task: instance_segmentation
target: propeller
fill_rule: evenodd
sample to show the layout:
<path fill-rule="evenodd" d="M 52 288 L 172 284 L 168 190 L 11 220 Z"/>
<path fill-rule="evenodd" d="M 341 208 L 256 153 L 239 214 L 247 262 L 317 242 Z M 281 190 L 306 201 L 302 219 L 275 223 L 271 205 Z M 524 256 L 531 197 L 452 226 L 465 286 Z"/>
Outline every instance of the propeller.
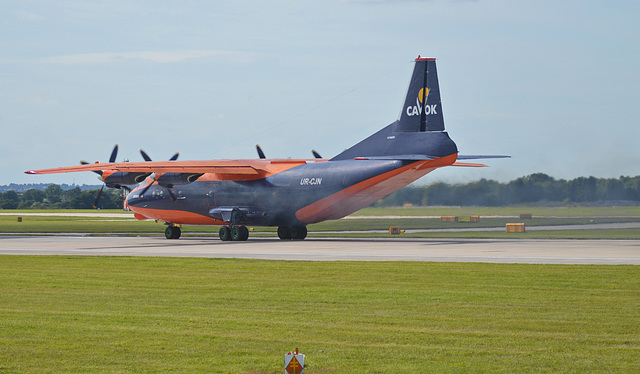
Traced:
<path fill-rule="evenodd" d="M 144 188 L 140 193 L 139 196 L 143 196 L 148 190 L 156 181 L 155 177 L 152 177 L 152 179 L 150 183 L 146 186 Z M 153 161 L 150 157 L 144 150 L 140 149 L 140 152 L 143 158 L 146 162 Z M 169 191 L 170 198 L 174 201 L 176 201 L 177 197 L 176 197 L 174 192 L 169 188 L 167 188 L 168 193 Z M 169 161 L 173 161 L 177 160 L 180 154 L 177 151 L 169 160 Z"/>
<path fill-rule="evenodd" d="M 152 161 L 152 160 L 144 150 L 140 149 L 140 152 L 144 160 L 148 162 L 148 161 Z M 179 155 L 179 153 L 175 153 L 169 160 L 170 161 L 174 161 L 178 159 Z"/>
<path fill-rule="evenodd" d="M 116 144 L 113 149 L 109 158 L 109 163 L 112 163 L 116 161 L 119 146 L 120 145 Z M 99 203 L 105 186 L 104 182 L 101 188 L 93 205 L 93 209 L 97 209 Z M 95 173 L 101 176 L 102 178 L 103 172 L 101 171 L 92 171 Z M 89 164 L 89 162 L 82 160 L 79 162 L 83 165 Z"/>
<path fill-rule="evenodd" d="M 100 176 L 104 183 L 99 191 L 93 206 L 96 210 L 99 205 L 101 198 L 103 194 L 104 188 L 107 184 L 103 175 L 103 171 L 93 171 Z M 116 162 L 119 146 L 120 145 L 116 144 L 113 149 L 110 155 L 109 159 L 109 163 L 112 163 Z M 146 152 L 141 149 L 140 152 L 142 156 L 145 161 L 153 161 Z M 115 188 L 120 188 L 130 192 L 131 190 L 129 187 L 123 184 L 115 184 Z M 153 179 L 142 191 L 141 195 L 145 193 L 151 186 L 155 181 L 155 179 Z M 174 161 L 178 159 L 180 153 L 175 153 L 170 159 L 170 161 Z M 168 189 L 172 200 L 177 200 L 174 192 Z M 84 165 L 89 164 L 89 162 L 83 160 L 79 162 Z M 118 172 L 119 177 L 122 173 Z M 108 176 L 113 178 L 113 175 Z"/>
<path fill-rule="evenodd" d="M 151 161 L 153 160 L 148 156 L 148 154 L 146 152 L 141 149 L 140 148 L 140 152 L 143 158 L 146 162 Z"/>
<path fill-rule="evenodd" d="M 94 202 L 93 207 L 94 209 L 98 209 L 98 205 L 101 199 L 102 194 L 105 187 L 105 185 L 104 183 L 99 191 L 97 196 Z M 127 193 L 131 192 L 131 189 L 127 186 L 121 186 L 120 188 L 127 191 Z M 122 195 L 125 196 L 127 195 Z"/>
<path fill-rule="evenodd" d="M 98 205 L 100 201 L 105 185 L 104 183 L 99 191 L 99 192 L 93 205 L 94 210 L 95 209 L 98 209 Z"/>
<path fill-rule="evenodd" d="M 116 161 L 119 145 L 117 144 L 116 144 L 113 149 L 109 159 L 109 162 L 112 163 Z M 79 163 L 83 165 L 90 164 L 89 162 L 82 160 Z M 103 175 L 102 171 L 92 171 L 95 173 L 101 176 Z"/>
<path fill-rule="evenodd" d="M 259 145 L 256 145 L 256 149 L 259 157 L 261 159 L 265 159 L 266 157 L 264 153 Z M 313 156 L 317 159 L 321 159 L 322 157 L 317 151 L 313 150 L 312 151 Z"/>
<path fill-rule="evenodd" d="M 112 163 L 116 161 L 118 150 L 119 147 L 118 144 L 116 144 L 113 149 L 109 159 L 109 162 Z"/>

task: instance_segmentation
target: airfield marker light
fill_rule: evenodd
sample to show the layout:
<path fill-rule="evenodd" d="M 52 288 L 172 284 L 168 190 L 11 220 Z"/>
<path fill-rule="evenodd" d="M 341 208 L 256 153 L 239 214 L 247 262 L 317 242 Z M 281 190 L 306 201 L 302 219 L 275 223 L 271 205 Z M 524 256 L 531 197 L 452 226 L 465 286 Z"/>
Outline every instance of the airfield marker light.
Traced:
<path fill-rule="evenodd" d="M 284 355 L 284 362 L 285 374 L 304 374 L 304 365 L 305 355 L 300 353 L 296 346 L 294 353 L 290 352 Z"/>
<path fill-rule="evenodd" d="M 524 232 L 526 231 L 525 224 L 526 223 L 507 223 L 506 226 L 506 232 Z"/>

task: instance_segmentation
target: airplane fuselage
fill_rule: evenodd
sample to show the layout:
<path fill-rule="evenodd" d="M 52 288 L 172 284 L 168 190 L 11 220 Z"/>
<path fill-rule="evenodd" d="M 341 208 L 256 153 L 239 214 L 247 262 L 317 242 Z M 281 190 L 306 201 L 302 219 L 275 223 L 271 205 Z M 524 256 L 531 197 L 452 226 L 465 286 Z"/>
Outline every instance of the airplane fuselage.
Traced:
<path fill-rule="evenodd" d="M 262 179 L 247 181 L 218 180 L 215 174 L 204 174 L 198 181 L 169 188 L 153 185 L 142 193 L 148 183 L 152 182 L 151 178 L 141 184 L 129 194 L 126 201 L 131 210 L 143 217 L 177 224 L 224 225 L 232 218 L 227 215 L 235 208 L 241 211 L 234 224 L 265 226 L 295 226 L 341 218 L 373 203 L 381 198 L 430 172 L 436 168 L 455 163 L 455 154 L 448 157 L 426 161 L 380 160 L 344 160 L 313 162 L 297 166 Z"/>

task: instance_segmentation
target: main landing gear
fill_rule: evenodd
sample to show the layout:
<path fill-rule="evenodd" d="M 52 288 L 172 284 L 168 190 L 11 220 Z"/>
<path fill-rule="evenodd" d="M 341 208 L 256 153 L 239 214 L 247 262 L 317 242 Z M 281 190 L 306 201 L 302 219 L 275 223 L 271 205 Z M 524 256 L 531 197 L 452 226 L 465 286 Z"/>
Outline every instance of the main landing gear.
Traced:
<path fill-rule="evenodd" d="M 306 238 L 307 234 L 307 230 L 306 226 L 279 226 L 277 231 L 279 239 L 286 240 L 290 240 L 292 239 L 297 240 L 301 240 Z"/>
<path fill-rule="evenodd" d="M 224 226 L 220 228 L 219 232 L 219 236 L 222 241 L 246 241 L 249 236 L 249 231 L 246 226 L 238 225 L 232 226 Z"/>
<path fill-rule="evenodd" d="M 246 226 L 238 225 L 234 225 L 232 226 L 222 226 L 219 231 L 219 238 L 223 241 L 247 241 L 249 236 L 249 231 Z M 306 226 L 279 226 L 277 231 L 279 239 L 286 240 L 302 240 L 306 238 L 307 234 L 307 230 Z M 168 239 L 179 239 L 181 236 L 181 228 L 173 224 L 167 224 L 167 228 L 165 230 L 165 237 Z"/>
<path fill-rule="evenodd" d="M 219 236 L 222 241 L 246 241 L 249 236 L 249 231 L 245 226 L 239 225 L 235 225 L 231 226 L 222 226 L 219 231 Z M 278 237 L 283 240 L 301 240 L 306 238 L 307 234 L 307 230 L 306 226 L 280 226 L 278 229 Z"/>

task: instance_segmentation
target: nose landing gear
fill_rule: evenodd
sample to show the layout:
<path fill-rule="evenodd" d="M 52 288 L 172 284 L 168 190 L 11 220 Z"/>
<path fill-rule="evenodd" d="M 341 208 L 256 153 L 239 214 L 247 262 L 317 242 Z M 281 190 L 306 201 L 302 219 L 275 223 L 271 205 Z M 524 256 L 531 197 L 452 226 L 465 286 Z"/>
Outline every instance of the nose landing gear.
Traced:
<path fill-rule="evenodd" d="M 168 239 L 179 239 L 181 235 L 181 228 L 178 226 L 172 225 L 168 225 L 166 229 L 165 230 L 165 237 Z"/>

